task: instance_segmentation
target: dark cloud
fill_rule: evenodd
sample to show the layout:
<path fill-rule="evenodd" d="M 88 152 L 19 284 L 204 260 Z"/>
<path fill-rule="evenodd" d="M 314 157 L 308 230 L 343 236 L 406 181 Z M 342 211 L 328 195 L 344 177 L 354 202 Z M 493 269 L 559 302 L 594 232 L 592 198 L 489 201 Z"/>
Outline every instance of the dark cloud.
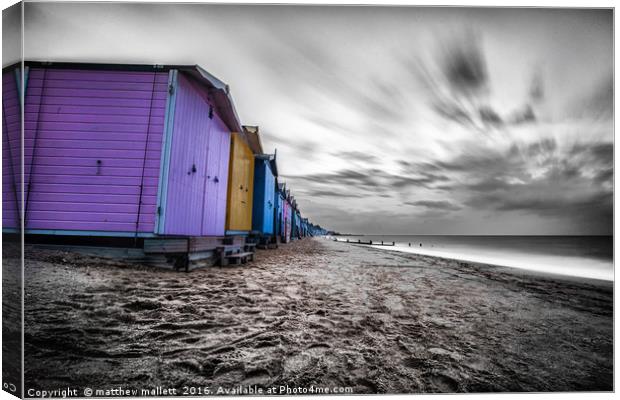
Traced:
<path fill-rule="evenodd" d="M 352 193 L 345 193 L 341 191 L 321 190 L 312 190 L 306 193 L 312 197 L 323 197 L 346 198 L 357 198 L 366 197 L 361 195 Z"/>
<path fill-rule="evenodd" d="M 516 198 L 503 199 L 496 209 L 506 211 L 517 210 L 536 213 L 544 215 L 554 215 L 563 214 L 567 209 L 573 212 L 611 207 L 613 199 L 611 193 L 598 193 L 582 198 L 564 198 L 555 195 L 547 196 L 537 193 L 533 195 L 529 194 Z"/>
<path fill-rule="evenodd" d="M 303 175 L 290 175 L 285 177 L 297 180 L 302 180 L 308 182 L 341 186 L 351 186 L 364 189 L 368 187 L 379 185 L 378 179 L 374 176 L 375 172 L 379 172 L 381 171 L 365 170 L 364 172 L 348 169 L 341 170 L 331 173 L 322 173 Z"/>
<path fill-rule="evenodd" d="M 544 139 L 534 143 L 529 144 L 525 149 L 524 152 L 527 156 L 532 157 L 542 154 L 544 155 L 548 155 L 554 152 L 557 148 L 557 142 L 553 139 Z M 517 148 L 513 147 L 512 153 Z"/>
<path fill-rule="evenodd" d="M 330 173 L 288 176 L 285 177 L 307 182 L 353 188 L 378 192 L 386 192 L 411 187 L 424 187 L 428 188 L 435 184 L 449 180 L 446 176 L 431 173 L 419 172 L 415 176 L 409 175 L 397 175 L 388 173 L 380 169 L 372 168 L 357 170 L 345 169 Z"/>
<path fill-rule="evenodd" d="M 441 168 L 450 171 L 473 173 L 489 171 L 499 172 L 496 170 L 499 168 L 505 169 L 506 167 L 502 154 L 492 153 L 488 151 L 482 152 L 464 153 L 448 161 L 437 161 L 436 165 Z"/>
<path fill-rule="evenodd" d="M 442 168 L 436 164 L 432 162 L 409 161 L 405 160 L 396 160 L 403 168 L 405 172 L 410 173 L 420 173 L 429 174 L 438 172 L 442 170 Z"/>
<path fill-rule="evenodd" d="M 494 126 L 499 126 L 503 124 L 502 118 L 500 117 L 498 113 L 489 106 L 483 106 L 478 109 L 480 119 L 485 123 Z"/>
<path fill-rule="evenodd" d="M 501 189 L 506 189 L 511 185 L 501 178 L 493 177 L 476 180 L 472 183 L 466 185 L 467 189 L 474 192 L 483 192 L 487 193 Z"/>
<path fill-rule="evenodd" d="M 444 181 L 449 180 L 446 176 L 431 174 L 422 173 L 417 177 L 403 176 L 393 175 L 389 176 L 388 183 L 392 188 L 400 188 L 422 186 L 420 187 L 430 188 L 434 184 Z"/>
<path fill-rule="evenodd" d="M 453 41 L 447 45 L 443 55 L 443 59 L 441 64 L 442 70 L 452 90 L 458 93 L 469 95 L 486 89 L 488 78 L 486 63 L 481 46 L 480 37 L 471 31 L 467 31 L 459 37 L 455 37 Z"/>
<path fill-rule="evenodd" d="M 498 151 L 484 156 L 477 154 L 463 155 L 449 162 L 438 163 L 444 167 L 458 173 L 458 180 L 452 182 L 451 192 L 462 199 L 462 202 L 473 209 L 497 212 L 510 212 L 564 220 L 572 225 L 572 229 L 582 229 L 582 223 L 594 232 L 607 233 L 611 232 L 611 217 L 613 208 L 611 187 L 602 185 L 611 183 L 613 178 L 613 147 L 611 143 L 588 144 L 579 144 L 568 149 L 559 147 L 555 140 L 547 139 L 525 146 L 514 145 L 505 151 Z"/>
<path fill-rule="evenodd" d="M 488 100 L 487 95 L 490 89 L 485 55 L 482 49 L 481 36 L 470 30 L 465 30 L 458 36 L 452 37 L 450 41 L 441 45 L 439 56 L 434 65 L 428 62 L 409 63 L 414 69 L 414 73 L 427 93 L 429 99 L 428 103 L 430 107 L 439 117 L 468 129 L 476 133 L 490 134 L 504 126 L 504 120 L 497 111 L 487 104 Z"/>
<path fill-rule="evenodd" d="M 596 174 L 595 178 L 595 182 L 600 184 L 607 183 L 613 183 L 613 177 L 614 173 L 613 168 L 608 168 L 600 171 Z"/>
<path fill-rule="evenodd" d="M 531 105 L 527 104 L 521 109 L 516 111 L 510 116 L 509 121 L 514 124 L 522 124 L 534 122 L 536 121 L 536 116 Z"/>
<path fill-rule="evenodd" d="M 573 146 L 569 154 L 574 157 L 580 157 L 585 158 L 588 162 L 613 165 L 613 143 L 596 143 L 592 144 L 577 144 Z"/>
<path fill-rule="evenodd" d="M 432 209 L 450 211 L 460 210 L 460 207 L 448 201 L 442 201 L 420 200 L 422 201 L 405 202 L 405 204 L 414 206 L 419 207 L 423 207 L 428 209 Z"/>
<path fill-rule="evenodd" d="M 472 208 L 503 212 L 512 212 L 522 215 L 535 215 L 543 218 L 562 219 L 571 225 L 570 229 L 580 231 L 587 230 L 597 234 L 611 234 L 613 230 L 613 194 L 609 191 L 600 191 L 588 194 L 578 193 L 571 189 L 563 190 L 557 188 L 550 188 L 546 182 L 494 193 L 483 193 L 468 200 L 466 204 Z"/>
<path fill-rule="evenodd" d="M 472 117 L 461 105 L 456 102 L 447 100 L 436 100 L 432 105 L 433 110 L 440 116 L 444 118 L 458 123 L 462 125 L 469 125 L 473 123 Z"/>

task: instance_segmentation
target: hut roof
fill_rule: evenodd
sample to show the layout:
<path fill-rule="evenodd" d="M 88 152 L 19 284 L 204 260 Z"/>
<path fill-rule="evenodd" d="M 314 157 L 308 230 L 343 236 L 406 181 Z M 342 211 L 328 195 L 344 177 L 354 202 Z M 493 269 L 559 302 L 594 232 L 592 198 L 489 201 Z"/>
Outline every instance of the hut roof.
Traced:
<path fill-rule="evenodd" d="M 255 157 L 257 159 L 266 160 L 269 162 L 269 166 L 271 170 L 274 177 L 278 177 L 277 162 L 276 164 L 275 154 L 256 154 Z"/>
<path fill-rule="evenodd" d="M 263 149 L 261 140 L 259 134 L 259 126 L 242 126 L 247 139 L 249 145 L 254 154 L 263 154 Z"/>
<path fill-rule="evenodd" d="M 130 71 L 165 72 L 174 69 L 185 72 L 199 83 L 204 86 L 213 97 L 216 104 L 216 108 L 223 120 L 231 131 L 242 132 L 242 127 L 231 96 L 229 86 L 198 65 L 181 65 L 135 64 L 93 63 L 73 62 L 25 61 L 23 65 L 31 67 L 38 67 L 50 69 L 73 69 L 96 70 L 109 70 Z M 11 69 L 17 67 L 20 63 L 8 66 L 2 69 Z"/>

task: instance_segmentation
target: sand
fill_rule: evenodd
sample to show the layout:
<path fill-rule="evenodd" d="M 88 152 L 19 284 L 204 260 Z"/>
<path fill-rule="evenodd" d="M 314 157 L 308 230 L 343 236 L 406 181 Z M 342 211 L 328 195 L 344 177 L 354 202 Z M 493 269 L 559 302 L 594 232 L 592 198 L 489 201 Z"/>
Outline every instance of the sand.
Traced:
<path fill-rule="evenodd" d="M 181 392 L 184 386 L 232 389 L 240 385 L 264 389 L 274 386 L 347 388 L 354 393 L 378 393 L 612 390 L 613 355 L 612 284 L 603 282 L 581 282 L 530 275 L 523 271 L 385 251 L 315 238 L 283 245 L 277 250 L 259 251 L 255 262 L 246 265 L 204 269 L 186 273 L 137 267 L 58 251 L 29 249 L 26 274 L 26 389 L 85 388 L 175 388 Z"/>

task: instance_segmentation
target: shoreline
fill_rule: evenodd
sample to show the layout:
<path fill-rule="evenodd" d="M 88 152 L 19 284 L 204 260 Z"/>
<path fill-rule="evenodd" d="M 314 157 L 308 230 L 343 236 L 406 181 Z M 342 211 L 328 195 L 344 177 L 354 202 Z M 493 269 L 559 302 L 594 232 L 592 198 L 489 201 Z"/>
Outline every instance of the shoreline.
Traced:
<path fill-rule="evenodd" d="M 541 267 L 530 267 L 529 265 L 537 261 L 531 258 L 519 260 L 520 262 L 499 260 L 500 255 L 483 254 L 478 256 L 468 253 L 456 253 L 439 250 L 430 250 L 426 248 L 410 247 L 404 246 L 404 243 L 394 245 L 379 245 L 363 243 L 348 242 L 341 240 L 330 238 L 328 240 L 349 244 L 361 246 L 365 246 L 385 251 L 390 251 L 421 256 L 434 257 L 442 259 L 473 263 L 501 268 L 507 268 L 527 271 L 536 276 L 547 276 L 570 280 L 586 280 L 606 282 L 613 284 L 614 276 L 613 259 L 607 262 L 594 258 L 568 256 L 564 257 L 568 262 L 569 259 L 572 264 L 567 273 L 564 265 L 565 271 L 553 271 L 552 268 L 559 269 L 556 267 L 551 267 L 548 265 Z M 535 256 L 540 261 L 542 265 L 550 261 L 557 261 L 558 256 L 540 254 Z M 591 267 L 575 272 L 574 271 L 575 266 L 584 262 L 588 262 Z M 501 251 L 496 251 L 496 253 L 501 253 Z"/>
<path fill-rule="evenodd" d="M 584 282 L 593 284 L 613 286 L 613 278 L 609 279 L 595 278 L 558 273 L 550 272 L 537 269 L 532 269 L 525 267 L 505 265 L 479 261 L 469 259 L 438 255 L 432 254 L 428 254 L 398 250 L 386 247 L 370 246 L 381 251 L 392 251 L 419 256 L 434 258 L 451 261 L 463 262 L 480 266 L 485 266 L 489 268 L 495 268 L 502 269 L 500 273 L 519 274 L 527 274 L 533 277 L 540 277 L 562 281 L 579 282 Z"/>
<path fill-rule="evenodd" d="M 613 390 L 613 295 L 612 286 L 534 278 L 529 275 L 504 273 L 494 267 L 354 246 L 315 238 L 296 241 L 271 251 L 258 250 L 256 261 L 243 266 L 206 268 L 186 273 L 129 266 L 64 252 L 28 250 L 26 269 L 26 387 L 102 387 L 113 383 L 141 387 L 200 385 L 228 388 L 243 385 L 266 387 L 273 385 L 351 387 L 354 394 L 377 393 L 473 392 L 606 391 Z M 70 359 L 72 371 L 59 373 Z"/>

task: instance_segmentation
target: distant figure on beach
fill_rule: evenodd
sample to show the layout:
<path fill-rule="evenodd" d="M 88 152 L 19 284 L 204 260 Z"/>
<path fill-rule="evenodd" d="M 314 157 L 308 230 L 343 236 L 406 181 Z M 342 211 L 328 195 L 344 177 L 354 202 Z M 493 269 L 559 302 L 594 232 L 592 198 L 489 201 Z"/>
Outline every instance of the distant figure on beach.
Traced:
<path fill-rule="evenodd" d="M 420 243 L 420 247 L 422 247 L 422 243 Z"/>
<path fill-rule="evenodd" d="M 411 243 L 409 243 L 409 247 L 411 247 Z"/>

